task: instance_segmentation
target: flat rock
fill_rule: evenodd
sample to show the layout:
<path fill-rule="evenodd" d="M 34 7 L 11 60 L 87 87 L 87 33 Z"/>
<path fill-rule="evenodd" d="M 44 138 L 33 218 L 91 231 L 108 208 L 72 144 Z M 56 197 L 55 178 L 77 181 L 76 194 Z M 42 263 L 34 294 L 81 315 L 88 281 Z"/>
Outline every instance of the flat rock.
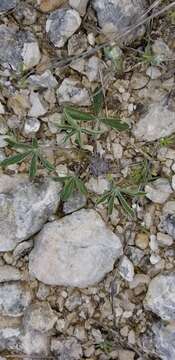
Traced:
<path fill-rule="evenodd" d="M 39 63 L 40 59 L 40 52 L 37 40 L 32 33 L 28 31 L 24 32 L 20 31 L 16 31 L 13 27 L 8 27 L 4 25 L 0 25 L 0 64 L 5 67 L 16 70 L 21 71 L 21 66 L 26 70 L 28 70 Z"/>
<path fill-rule="evenodd" d="M 33 356 L 34 356 L 35 359 L 37 355 L 38 356 L 41 357 L 39 358 L 46 357 L 49 355 L 49 350 L 50 338 L 47 333 L 42 333 L 37 331 L 25 329 L 22 334 L 20 338 L 20 343 L 22 352 L 25 354 Z"/>
<path fill-rule="evenodd" d="M 158 323 L 153 325 L 152 329 L 154 333 L 154 337 L 153 340 L 156 351 L 156 355 L 160 357 L 160 359 L 165 360 L 174 360 L 175 358 L 175 341 L 174 343 L 175 335 L 175 325 L 173 324 L 168 324 Z"/>
<path fill-rule="evenodd" d="M 20 270 L 12 266 L 8 265 L 2 265 L 4 266 L 0 266 L 0 283 L 5 282 L 12 281 L 16 281 L 21 279 L 21 274 Z"/>
<path fill-rule="evenodd" d="M 171 320 L 175 320 L 175 273 L 173 272 L 169 274 L 166 274 L 158 275 L 152 279 L 149 285 L 148 291 L 146 295 L 145 302 L 144 300 L 145 309 L 149 310 L 161 317 L 164 320 L 170 321 Z"/>
<path fill-rule="evenodd" d="M 53 88 L 57 87 L 58 83 L 56 79 L 52 74 L 50 70 L 46 70 L 43 74 L 39 75 L 33 75 L 29 76 L 28 81 L 31 87 L 35 88 L 33 89 L 46 88 Z"/>
<path fill-rule="evenodd" d="M 74 337 L 70 337 L 66 339 L 53 338 L 51 342 L 51 351 L 57 356 L 59 356 L 59 359 L 74 360 L 78 360 L 82 359 L 83 354 L 81 345 L 79 343 Z"/>
<path fill-rule="evenodd" d="M 173 191 L 167 178 L 160 178 L 145 186 L 146 197 L 152 201 L 152 202 L 162 204 L 166 202 L 166 201 L 169 197 L 172 192 L 173 194 Z"/>
<path fill-rule="evenodd" d="M 111 0 L 113 1 L 107 0 L 92 0 L 92 6 L 96 12 L 99 25 L 101 27 L 104 34 L 109 35 L 111 34 L 116 37 L 119 37 L 125 33 L 129 27 L 134 25 L 140 21 L 140 17 L 143 15 L 145 2 L 144 0 Z M 145 27 L 141 26 L 128 34 L 121 39 L 122 42 L 129 42 L 136 38 L 141 36 L 144 32 L 144 28 Z"/>
<path fill-rule="evenodd" d="M 9 180 L 7 176 L 0 176 L 0 230 L 1 234 L 0 241 L 0 251 L 9 251 L 14 249 L 18 243 L 28 239 L 42 228 L 43 225 L 56 210 L 59 203 L 59 194 L 60 186 L 53 181 L 45 180 L 35 182 L 31 182 L 23 177 L 13 177 Z M 10 181 L 6 183 L 6 178 Z M 4 180 L 4 186 L 2 185 Z"/>
<path fill-rule="evenodd" d="M 27 284 L 19 282 L 9 282 L 11 283 L 6 283 L 0 284 L 0 315 L 6 316 L 10 316 L 14 317 L 22 315 L 24 311 L 30 303 L 32 299 L 31 291 L 30 290 L 28 286 L 27 288 Z"/>
<path fill-rule="evenodd" d="M 17 0 L 1 0 L 0 5 L 0 14 L 2 11 L 2 13 L 13 9 L 17 4 Z"/>
<path fill-rule="evenodd" d="M 77 31 L 81 24 L 81 18 L 79 14 L 76 10 L 67 8 L 65 9 L 60 9 L 56 10 L 50 14 L 47 20 L 46 25 L 46 31 L 50 40 L 54 45 L 54 46 L 59 48 L 63 47 L 68 39 Z"/>
<path fill-rule="evenodd" d="M 65 104 L 68 103 L 75 105 L 82 106 L 90 106 L 91 104 L 90 97 L 87 89 L 83 88 L 80 82 L 76 80 L 68 78 L 65 78 L 60 86 L 57 91 L 57 96 L 59 105 Z"/>
<path fill-rule="evenodd" d="M 106 273 L 110 272 L 113 268 L 115 260 L 122 255 L 122 246 L 120 240 L 106 225 L 96 211 L 92 210 L 87 210 L 83 209 L 61 219 L 45 225 L 41 231 L 35 238 L 34 248 L 29 257 L 29 269 L 31 275 L 46 284 L 53 285 L 60 285 L 84 288 L 90 285 L 94 285 L 103 279 Z"/>
<path fill-rule="evenodd" d="M 4 317 L 0 316 L 0 351 L 13 351 L 17 352 L 22 350 L 20 344 L 21 330 L 21 318 L 17 317 L 19 318 L 13 317 L 15 318 L 9 317 Z"/>
<path fill-rule="evenodd" d="M 43 333 L 45 333 L 52 329 L 54 325 L 56 322 L 57 318 L 50 306 L 47 302 L 37 302 L 32 304 L 27 308 L 27 309 L 25 313 L 24 319 L 23 321 L 25 328 Z"/>
<path fill-rule="evenodd" d="M 136 125 L 133 131 L 134 136 L 139 140 L 142 141 L 154 141 L 164 137 L 170 136 L 174 131 L 175 133 L 175 113 L 174 111 L 170 111 L 167 106 L 164 106 L 158 103 L 154 104 L 151 104 L 147 112 L 139 121 Z"/>

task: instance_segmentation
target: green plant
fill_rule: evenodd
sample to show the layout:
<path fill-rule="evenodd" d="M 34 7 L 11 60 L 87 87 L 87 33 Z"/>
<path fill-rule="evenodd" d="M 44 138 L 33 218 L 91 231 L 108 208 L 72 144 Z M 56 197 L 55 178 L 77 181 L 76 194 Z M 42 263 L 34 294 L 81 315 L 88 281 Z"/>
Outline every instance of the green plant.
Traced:
<path fill-rule="evenodd" d="M 171 135 L 171 136 L 163 138 L 160 139 L 159 143 L 161 147 L 175 145 L 175 135 Z"/>
<path fill-rule="evenodd" d="M 113 345 L 112 341 L 106 340 L 103 341 L 103 342 L 96 344 L 96 349 L 99 349 L 107 354 L 111 352 L 112 350 Z"/>
<path fill-rule="evenodd" d="M 140 162 L 134 166 L 131 170 L 131 176 L 130 174 L 131 182 L 134 183 L 136 185 L 144 185 L 148 183 L 148 182 L 152 180 L 152 176 L 150 166 L 149 160 L 145 159 L 141 162 Z"/>
<path fill-rule="evenodd" d="M 81 193 L 86 196 L 87 194 L 87 190 L 83 182 L 78 176 L 70 175 L 71 176 L 59 177 L 55 177 L 54 180 L 57 181 L 61 182 L 63 184 L 63 188 L 60 195 L 61 195 L 61 199 L 62 201 L 66 201 L 72 196 L 75 191 L 79 191 Z"/>
<path fill-rule="evenodd" d="M 127 123 L 122 122 L 117 118 L 113 118 L 109 117 L 109 118 L 102 116 L 98 116 L 101 107 L 101 103 L 99 97 L 94 98 L 94 102 L 95 114 L 88 113 L 84 112 L 72 107 L 65 107 L 63 113 L 64 116 L 62 124 L 58 125 L 59 129 L 65 131 L 66 135 L 63 142 L 65 142 L 74 135 L 76 142 L 81 148 L 83 145 L 82 134 L 92 135 L 96 135 L 101 134 L 101 130 L 94 130 L 91 125 L 95 122 L 102 123 L 109 127 L 114 129 L 120 131 L 128 130 L 129 127 Z M 86 123 L 91 123 L 87 128 Z"/>
<path fill-rule="evenodd" d="M 173 10 L 169 12 L 168 15 L 173 26 L 174 24 L 175 26 L 175 10 Z"/>
<path fill-rule="evenodd" d="M 144 51 L 140 50 L 138 50 L 139 54 L 136 58 L 139 63 L 142 63 L 149 66 L 151 65 L 152 66 L 160 65 L 162 61 L 162 59 L 158 56 L 153 53 L 150 43 L 148 43 L 145 48 Z"/>
<path fill-rule="evenodd" d="M 141 196 L 145 195 L 145 193 L 141 191 L 137 190 L 132 190 L 128 188 L 123 188 L 116 186 L 115 185 L 112 180 L 110 190 L 106 191 L 98 198 L 96 203 L 97 205 L 101 203 L 107 203 L 108 211 L 108 215 L 111 215 L 113 211 L 115 203 L 116 198 L 119 202 L 126 215 L 130 217 L 134 217 L 135 216 L 135 212 L 134 211 L 131 207 L 128 202 L 128 198 L 136 197 L 137 196 Z"/>
<path fill-rule="evenodd" d="M 43 167 L 47 169 L 48 172 L 55 170 L 55 167 L 48 160 L 44 158 L 41 152 L 37 139 L 33 138 L 31 144 L 27 144 L 20 142 L 18 142 L 9 138 L 6 138 L 5 140 L 11 148 L 17 151 L 21 151 L 17 154 L 11 156 L 7 158 L 0 162 L 0 166 L 3 167 L 9 166 L 9 165 L 21 163 L 23 161 L 29 158 L 31 159 L 29 167 L 29 176 L 33 178 L 34 177 L 36 176 L 38 163 L 42 164 Z"/>

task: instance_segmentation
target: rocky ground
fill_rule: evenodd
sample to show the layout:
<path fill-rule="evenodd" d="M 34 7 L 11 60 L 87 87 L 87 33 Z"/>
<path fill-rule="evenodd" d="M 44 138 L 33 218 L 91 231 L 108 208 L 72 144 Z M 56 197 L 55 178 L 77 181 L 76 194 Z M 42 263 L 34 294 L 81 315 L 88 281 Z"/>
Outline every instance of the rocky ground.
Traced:
<path fill-rule="evenodd" d="M 161 12 L 167 7 L 173 5 L 172 1 L 110 0 L 0 0 L 0 227 L 0 360 L 22 358 L 72 360 L 86 359 L 93 360 L 175 360 L 175 352 L 175 182 L 175 80 L 174 76 L 175 42 L 175 6 Z M 96 121 L 78 122 L 70 120 L 74 130 L 70 137 L 69 116 L 66 124 L 63 120 L 63 111 L 68 104 L 94 117 Z M 97 202 L 106 190 L 111 197 L 100 199 L 105 201 Z M 124 131 L 116 131 L 117 118 Z M 83 122 L 84 132 L 80 134 Z"/>

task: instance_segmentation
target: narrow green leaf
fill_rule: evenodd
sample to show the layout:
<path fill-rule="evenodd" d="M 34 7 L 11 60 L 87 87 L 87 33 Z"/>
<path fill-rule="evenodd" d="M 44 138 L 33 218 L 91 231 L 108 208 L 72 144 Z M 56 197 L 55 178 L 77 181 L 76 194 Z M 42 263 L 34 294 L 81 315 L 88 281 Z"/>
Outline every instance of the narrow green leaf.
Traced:
<path fill-rule="evenodd" d="M 98 130 L 94 130 L 83 128 L 82 127 L 81 132 L 84 133 L 91 135 L 97 135 L 102 133 L 102 131 Z"/>
<path fill-rule="evenodd" d="M 81 134 L 81 131 L 77 131 L 76 134 L 76 140 L 77 144 L 81 147 L 83 146 Z"/>
<path fill-rule="evenodd" d="M 64 177 L 60 176 L 55 176 L 57 177 L 52 177 L 53 180 L 57 182 L 65 183 L 66 179 L 67 180 L 71 178 L 68 176 L 62 176 Z"/>
<path fill-rule="evenodd" d="M 134 196 L 132 197 L 137 196 L 144 196 L 146 193 L 143 191 L 136 190 L 132 190 L 125 188 L 127 189 L 123 189 L 119 188 L 119 191 L 122 193 L 129 195 L 130 196 Z"/>
<path fill-rule="evenodd" d="M 65 118 L 68 124 L 74 129 L 79 129 L 79 126 L 77 121 L 70 116 L 68 112 L 66 112 L 65 108 L 64 111 Z"/>
<path fill-rule="evenodd" d="M 4 160 L 0 162 L 0 166 L 4 167 L 15 164 L 22 162 L 23 160 L 31 154 L 33 153 L 30 151 L 27 152 L 25 152 L 21 154 L 13 155 L 15 156 L 10 156 L 9 158 L 5 159 Z"/>
<path fill-rule="evenodd" d="M 75 190 L 75 186 L 76 188 L 75 182 L 73 178 L 71 178 L 67 181 L 66 181 L 63 189 L 61 193 L 61 197 L 62 201 L 67 201 L 71 195 L 72 195 L 74 190 Z"/>
<path fill-rule="evenodd" d="M 64 143 L 66 143 L 68 139 L 69 139 L 75 134 L 76 134 L 77 131 L 75 130 L 73 130 L 71 131 L 65 135 L 63 142 Z"/>
<path fill-rule="evenodd" d="M 123 122 L 120 120 L 116 118 L 99 118 L 99 121 L 112 128 L 119 131 L 124 131 L 129 129 L 129 125 L 127 123 Z"/>
<path fill-rule="evenodd" d="M 115 198 L 115 194 L 114 194 L 109 198 L 108 205 L 108 215 L 111 215 L 113 211 Z"/>
<path fill-rule="evenodd" d="M 39 158 L 41 162 L 44 167 L 45 168 L 50 172 L 55 170 L 55 166 L 52 164 L 46 159 L 45 159 L 40 155 L 39 154 Z"/>
<path fill-rule="evenodd" d="M 120 203 L 122 207 L 126 214 L 130 217 L 134 217 L 135 215 L 135 214 L 134 210 L 130 207 L 128 203 L 122 195 L 121 192 L 118 191 L 117 196 Z"/>
<path fill-rule="evenodd" d="M 96 202 L 96 206 L 97 205 L 101 203 L 105 203 L 111 195 L 111 191 L 108 191 L 106 192 L 99 197 Z"/>
<path fill-rule="evenodd" d="M 37 170 L 37 163 L 38 157 L 37 153 L 34 153 L 32 157 L 32 158 L 29 170 L 29 176 L 32 178 L 36 176 Z"/>
<path fill-rule="evenodd" d="M 89 113 L 83 112 L 74 108 L 70 107 L 65 107 L 64 110 L 65 114 L 69 116 L 73 119 L 79 121 L 88 121 L 95 120 L 95 119 L 94 115 L 93 115 Z"/>
<path fill-rule="evenodd" d="M 98 87 L 95 90 L 93 97 L 93 106 L 95 114 L 98 115 L 102 109 L 103 107 L 104 98 L 102 89 Z"/>
<path fill-rule="evenodd" d="M 80 179 L 76 177 L 75 180 L 77 188 L 82 194 L 87 195 L 87 191 L 86 187 L 81 179 Z"/>
<path fill-rule="evenodd" d="M 38 142 L 36 138 L 33 138 L 32 141 L 32 147 L 36 149 L 37 147 L 38 149 Z"/>
<path fill-rule="evenodd" d="M 31 145 L 23 143 L 18 143 L 15 141 L 9 138 L 5 138 L 5 140 L 8 144 L 10 147 L 18 149 L 24 149 L 28 150 L 26 149 L 31 149 L 32 147 Z"/>

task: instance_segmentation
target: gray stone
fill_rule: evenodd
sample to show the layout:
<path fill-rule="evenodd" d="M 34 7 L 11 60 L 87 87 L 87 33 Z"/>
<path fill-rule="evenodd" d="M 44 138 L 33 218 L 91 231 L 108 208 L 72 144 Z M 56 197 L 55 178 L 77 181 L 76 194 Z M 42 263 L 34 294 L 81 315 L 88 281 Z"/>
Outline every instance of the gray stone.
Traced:
<path fill-rule="evenodd" d="M 88 191 L 95 193 L 99 195 L 102 195 L 105 191 L 109 190 L 110 184 L 109 185 L 109 181 L 106 180 L 106 178 L 99 176 L 98 178 L 92 177 L 89 180 L 86 184 Z"/>
<path fill-rule="evenodd" d="M 174 360 L 175 358 L 175 326 L 172 322 L 172 324 L 168 324 L 156 323 L 158 324 L 153 324 L 152 328 L 154 335 L 153 342 L 155 347 L 155 351 L 156 355 L 160 357 L 160 359 L 165 360 Z"/>
<path fill-rule="evenodd" d="M 43 74 L 39 75 L 33 75 L 29 76 L 28 81 L 31 86 L 36 89 L 43 88 L 52 88 L 50 89 L 57 87 L 58 83 L 56 79 L 52 74 L 50 70 L 46 70 Z"/>
<path fill-rule="evenodd" d="M 21 318 L 3 317 L 0 316 L 0 351 L 14 351 L 18 352 L 22 350 L 21 347 L 21 342 L 20 340 L 22 327 L 21 326 Z"/>
<path fill-rule="evenodd" d="M 31 291 L 30 290 L 28 286 L 27 288 L 27 284 L 19 282 L 11 282 L 9 283 L 4 283 L 0 284 L 0 314 L 4 316 L 21 316 L 26 308 L 30 303 L 32 299 Z"/>
<path fill-rule="evenodd" d="M 153 66 L 149 66 L 146 72 L 146 74 L 153 80 L 154 80 L 160 77 L 161 76 L 161 72 L 160 72 L 159 68 Z"/>
<path fill-rule="evenodd" d="M 0 14 L 2 11 L 2 13 L 13 9 L 16 5 L 17 4 L 17 0 L 1 0 L 0 5 Z"/>
<path fill-rule="evenodd" d="M 169 201 L 164 205 L 162 214 L 161 219 L 159 226 L 159 230 L 163 232 L 168 234 L 169 235 L 175 240 L 175 201 Z"/>
<path fill-rule="evenodd" d="M 144 251 L 134 246 L 129 246 L 127 250 L 127 254 L 128 256 L 132 261 L 132 262 L 135 266 L 139 266 L 139 264 L 143 258 L 144 256 Z"/>
<path fill-rule="evenodd" d="M 77 31 L 81 24 L 81 18 L 79 14 L 76 10 L 66 8 L 64 9 L 59 9 L 51 13 L 46 23 L 46 31 L 50 40 L 54 45 L 54 46 L 59 48 L 63 47 L 68 39 Z"/>
<path fill-rule="evenodd" d="M 27 309 L 25 313 L 24 320 L 23 320 L 25 328 L 32 330 L 35 330 L 41 333 L 45 333 L 51 330 L 56 322 L 57 318 L 50 306 L 47 302 L 40 302 L 42 303 L 37 302 L 30 305 Z"/>
<path fill-rule="evenodd" d="M 20 339 L 21 343 L 21 347 L 24 354 L 36 356 L 39 355 L 40 357 L 43 356 L 47 356 L 49 353 L 50 338 L 47 333 L 41 333 L 37 331 L 25 330 L 22 335 Z"/>
<path fill-rule="evenodd" d="M 133 281 L 134 275 L 134 267 L 131 261 L 124 255 L 121 259 L 119 263 L 119 267 L 118 267 L 120 275 L 126 280 L 129 282 Z"/>
<path fill-rule="evenodd" d="M 167 234 L 166 234 L 159 232 L 157 234 L 157 241 L 159 246 L 162 247 L 171 246 L 173 243 L 173 238 Z"/>
<path fill-rule="evenodd" d="M 152 202 L 162 204 L 166 202 L 172 192 L 173 192 L 169 182 L 168 179 L 164 178 L 160 178 L 149 184 L 145 186 L 146 197 L 152 201 Z"/>
<path fill-rule="evenodd" d="M 24 241 L 23 242 L 18 244 L 14 250 L 13 255 L 16 259 L 17 260 L 22 257 L 26 255 L 30 251 L 33 246 L 33 240 L 31 239 L 32 240 Z"/>
<path fill-rule="evenodd" d="M 23 177 L 14 177 L 10 179 L 6 176 L 5 177 L 1 176 L 0 179 L 0 230 L 1 234 L 0 241 L 0 251 L 9 251 L 14 249 L 18 243 L 28 239 L 34 234 L 40 230 L 44 224 L 56 210 L 59 203 L 59 196 L 60 186 L 54 182 L 49 180 L 43 180 L 36 182 L 31 182 Z"/>
<path fill-rule="evenodd" d="M 83 354 L 81 346 L 78 342 L 74 337 L 72 337 L 65 339 L 53 338 L 51 342 L 51 350 L 57 357 L 58 355 L 60 360 L 66 359 L 64 360 L 77 360 L 82 359 Z"/>
<path fill-rule="evenodd" d="M 28 70 L 35 66 L 39 63 L 41 56 L 39 48 L 38 43 L 35 41 L 30 42 L 26 41 L 23 46 L 22 53 L 21 53 L 23 60 L 23 68 L 24 70 Z"/>
<path fill-rule="evenodd" d="M 158 275 L 152 279 L 149 285 L 148 291 L 146 295 L 145 302 L 144 300 L 145 309 L 149 310 L 153 312 L 159 316 L 164 320 L 170 321 L 171 320 L 175 320 L 175 273 L 173 272 L 169 274 L 166 274 Z"/>
<path fill-rule="evenodd" d="M 40 93 L 32 92 L 31 91 L 30 98 L 31 107 L 28 113 L 29 116 L 35 118 L 40 117 L 46 114 L 48 110 L 48 107 L 39 94 Z"/>
<path fill-rule="evenodd" d="M 36 118 L 27 118 L 25 121 L 24 126 L 24 130 L 23 128 L 24 134 L 24 135 L 29 136 L 31 136 L 39 131 L 40 127 L 40 121 Z"/>
<path fill-rule="evenodd" d="M 129 27 L 134 25 L 140 21 L 140 17 L 143 15 L 145 2 L 144 0 L 92 0 L 92 5 L 95 10 L 96 11 L 99 25 L 104 33 L 104 34 L 109 35 L 113 35 L 118 38 L 122 35 L 127 31 Z M 123 37 L 122 36 L 121 42 L 129 42 L 138 37 L 142 36 L 144 32 L 144 28 L 145 27 L 141 26 Z"/>
<path fill-rule="evenodd" d="M 84 207 L 85 207 L 87 201 L 86 196 L 79 192 L 74 192 L 72 196 L 65 202 L 64 201 L 63 210 L 64 214 L 69 214 L 74 212 L 75 211 L 79 210 Z"/>
<path fill-rule="evenodd" d="M 77 293 L 75 294 L 74 294 L 68 297 L 68 298 L 65 303 L 65 306 L 67 310 L 71 312 L 73 311 L 82 304 L 82 300 L 80 295 L 81 294 Z"/>
<path fill-rule="evenodd" d="M 91 104 L 90 97 L 87 89 L 83 88 L 80 82 L 76 80 L 68 78 L 65 78 L 62 83 L 58 90 L 57 89 L 57 94 L 58 102 L 60 105 L 68 103 L 75 105 L 82 106 L 90 106 Z"/>
<path fill-rule="evenodd" d="M 96 284 L 104 278 L 105 274 L 112 270 L 115 261 L 122 253 L 122 246 L 120 240 L 106 225 L 98 214 L 93 210 L 87 210 L 83 209 L 56 221 L 46 224 L 41 231 L 35 238 L 35 243 L 34 248 L 29 257 L 29 273 L 45 284 L 54 285 L 61 285 L 81 288 Z"/>
<path fill-rule="evenodd" d="M 167 60 L 172 58 L 173 53 L 172 52 L 169 48 L 167 44 L 164 42 L 162 38 L 159 38 L 155 40 L 152 46 L 152 50 L 155 56 L 155 59 L 158 64 L 159 64 L 164 61 L 168 61 Z"/>
<path fill-rule="evenodd" d="M 86 35 L 82 32 L 79 32 L 75 34 L 68 40 L 68 55 L 71 56 L 78 55 L 87 50 L 88 44 Z"/>
<path fill-rule="evenodd" d="M 0 283 L 5 282 L 12 281 L 16 281 L 21 279 L 21 274 L 20 270 L 12 266 L 8 265 L 2 265 L 4 266 L 0 266 Z"/>
<path fill-rule="evenodd" d="M 84 58 L 74 61 L 76 62 L 72 62 L 71 67 L 72 68 L 82 74 L 86 75 L 88 79 L 90 82 L 95 81 L 99 81 L 100 79 L 100 65 L 102 65 L 101 61 L 100 60 L 97 56 L 93 56 L 88 59 L 82 59 Z"/>
<path fill-rule="evenodd" d="M 25 32 L 17 31 L 12 27 L 8 27 L 4 25 L 0 25 L 0 64 L 10 69 L 12 68 L 16 70 L 21 71 L 21 66 L 27 70 L 38 64 L 40 60 L 40 53 L 37 41 L 33 34 L 29 31 Z"/>
<path fill-rule="evenodd" d="M 78 11 L 81 16 L 84 16 L 86 12 L 87 5 L 89 1 L 90 0 L 69 0 L 69 3 L 71 7 Z"/>
<path fill-rule="evenodd" d="M 174 131 L 175 133 L 175 112 L 169 110 L 167 106 L 165 104 L 164 106 L 158 103 L 154 103 L 156 104 L 151 104 L 149 108 L 147 113 L 141 118 L 134 128 L 133 133 L 138 140 L 143 141 L 154 141 L 164 137 L 170 136 Z"/>

